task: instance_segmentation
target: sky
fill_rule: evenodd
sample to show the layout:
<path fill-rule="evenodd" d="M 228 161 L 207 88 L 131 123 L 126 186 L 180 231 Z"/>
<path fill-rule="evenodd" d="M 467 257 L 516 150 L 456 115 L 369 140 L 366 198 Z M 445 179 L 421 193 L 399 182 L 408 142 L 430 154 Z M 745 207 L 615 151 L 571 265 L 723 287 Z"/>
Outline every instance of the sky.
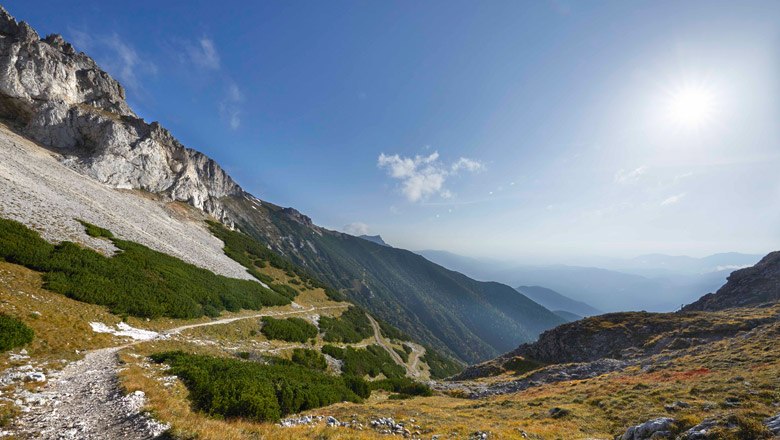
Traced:
<path fill-rule="evenodd" d="M 3 3 L 12 15 L 31 24 L 41 34 L 60 33 L 125 85 L 130 106 L 147 121 L 159 121 L 186 145 L 214 157 L 244 188 L 265 201 L 300 210 L 322 226 L 357 234 L 381 234 L 391 245 L 411 249 L 440 249 L 471 256 L 554 262 L 578 255 L 631 256 L 654 252 L 698 256 L 727 251 L 763 253 L 780 248 L 780 1 L 605 1 L 589 2 L 547 1 L 326 1 L 200 2 L 196 1 L 70 2 L 14 0 Z"/>

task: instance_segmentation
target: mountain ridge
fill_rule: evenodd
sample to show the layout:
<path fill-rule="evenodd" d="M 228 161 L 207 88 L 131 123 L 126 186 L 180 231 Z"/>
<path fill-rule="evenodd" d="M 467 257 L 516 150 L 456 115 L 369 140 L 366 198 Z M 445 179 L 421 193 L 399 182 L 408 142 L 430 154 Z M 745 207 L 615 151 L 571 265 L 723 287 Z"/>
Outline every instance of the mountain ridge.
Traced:
<path fill-rule="evenodd" d="M 244 190 L 212 159 L 178 142 L 172 134 L 157 122 L 147 123 L 133 112 L 127 104 L 123 87 L 85 54 L 79 53 L 59 35 L 51 35 L 43 39 L 26 23 L 17 21 L 3 9 L 0 13 L 0 66 L 6 74 L 0 76 L 0 117 L 12 122 L 19 133 L 55 153 L 60 163 L 103 184 L 116 188 L 140 190 L 158 195 L 164 200 L 186 203 L 214 217 L 227 226 L 243 231 L 344 292 L 351 300 L 424 343 L 442 348 L 448 355 L 469 362 L 490 358 L 521 342 L 533 340 L 542 331 L 562 323 L 563 319 L 505 285 L 479 282 L 445 269 L 407 251 L 377 244 L 315 225 L 310 218 L 293 208 L 285 208 L 263 201 Z"/>

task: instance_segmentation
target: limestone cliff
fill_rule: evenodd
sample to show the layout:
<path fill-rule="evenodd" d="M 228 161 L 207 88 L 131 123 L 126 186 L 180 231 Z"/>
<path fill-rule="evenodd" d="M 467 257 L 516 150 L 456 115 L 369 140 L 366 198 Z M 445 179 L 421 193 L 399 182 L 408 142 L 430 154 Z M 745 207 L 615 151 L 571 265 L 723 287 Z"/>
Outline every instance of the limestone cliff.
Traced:
<path fill-rule="evenodd" d="M 228 220 L 220 199 L 226 196 L 244 194 L 242 190 L 216 162 L 201 153 L 184 147 L 164 128 L 155 122 L 151 124 L 136 116 L 126 103 L 124 90 L 120 84 L 98 66 L 95 61 L 83 53 L 79 53 L 59 35 L 51 35 L 43 39 L 25 22 L 18 22 L 0 7 L 0 117 L 9 120 L 22 133 L 60 154 L 63 163 L 75 170 L 114 187 L 139 189 L 155 193 L 173 200 L 186 202 L 224 221 Z"/>

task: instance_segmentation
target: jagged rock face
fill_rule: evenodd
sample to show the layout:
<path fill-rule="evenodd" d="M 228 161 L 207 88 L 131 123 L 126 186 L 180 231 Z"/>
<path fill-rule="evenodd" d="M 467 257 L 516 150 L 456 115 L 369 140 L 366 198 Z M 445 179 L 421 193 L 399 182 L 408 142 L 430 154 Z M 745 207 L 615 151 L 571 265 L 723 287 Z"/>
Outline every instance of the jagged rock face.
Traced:
<path fill-rule="evenodd" d="M 172 200 L 186 202 L 229 223 L 220 199 L 226 196 L 242 194 L 243 190 L 211 159 L 198 152 L 184 147 L 165 129 L 157 123 L 149 124 L 136 116 L 126 103 L 124 88 L 85 54 L 79 53 L 59 35 L 52 35 L 42 40 L 28 24 L 16 21 L 0 6 L 0 116 L 10 120 L 26 135 L 61 154 L 66 165 L 101 182 L 115 187 L 139 189 L 159 194 Z"/>
<path fill-rule="evenodd" d="M 707 294 L 695 302 L 684 307 L 682 311 L 715 311 L 729 308 L 753 306 L 780 301 L 780 250 L 769 254 L 754 266 L 734 271 L 728 278 L 728 282 L 715 293 Z"/>

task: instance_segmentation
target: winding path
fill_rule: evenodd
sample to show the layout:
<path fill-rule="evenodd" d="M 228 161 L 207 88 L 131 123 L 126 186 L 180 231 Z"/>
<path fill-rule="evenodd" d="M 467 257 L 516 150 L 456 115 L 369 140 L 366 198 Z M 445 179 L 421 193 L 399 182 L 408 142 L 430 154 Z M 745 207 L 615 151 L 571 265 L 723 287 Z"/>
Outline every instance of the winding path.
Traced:
<path fill-rule="evenodd" d="M 142 394 L 123 395 L 117 375 L 119 367 L 118 352 L 122 349 L 145 341 L 140 340 L 121 345 L 90 351 L 80 360 L 69 364 L 61 371 L 51 374 L 47 385 L 37 393 L 22 392 L 22 396 L 30 405 L 29 411 L 22 413 L 15 421 L 15 429 L 21 438 L 31 438 L 49 440 L 102 440 L 107 439 L 130 440 L 150 440 L 160 435 L 167 427 L 146 416 L 140 412 L 144 399 Z M 189 329 L 269 316 L 280 316 L 309 313 L 327 309 L 346 308 L 347 304 L 334 306 L 314 307 L 286 312 L 265 312 L 181 326 L 164 331 L 151 340 L 169 337 Z"/>
<path fill-rule="evenodd" d="M 381 329 L 379 325 L 373 317 L 366 313 L 366 314 L 373 328 L 375 340 L 391 357 L 397 364 L 403 366 L 407 372 L 407 376 L 414 377 L 420 377 L 420 372 L 416 368 L 416 359 L 413 365 L 407 365 L 384 338 L 381 333 Z"/>

